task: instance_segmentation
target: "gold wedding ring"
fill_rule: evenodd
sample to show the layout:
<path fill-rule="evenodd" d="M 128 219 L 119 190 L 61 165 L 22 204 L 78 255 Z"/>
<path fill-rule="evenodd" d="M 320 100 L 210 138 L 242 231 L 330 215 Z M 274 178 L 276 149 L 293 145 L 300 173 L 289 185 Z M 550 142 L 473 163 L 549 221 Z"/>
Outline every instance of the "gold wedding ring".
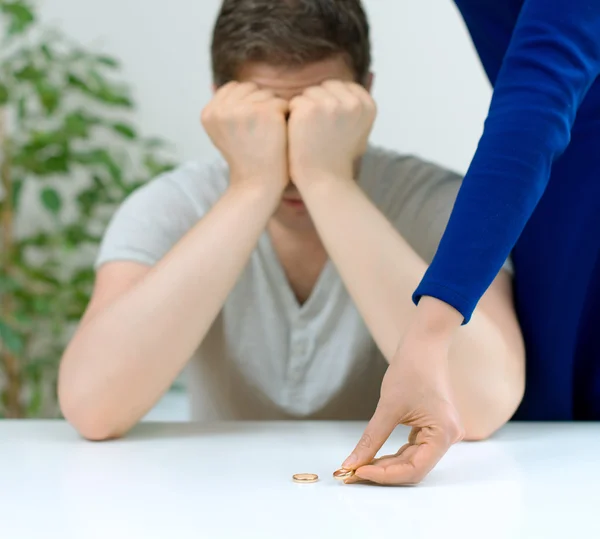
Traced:
<path fill-rule="evenodd" d="M 313 483 L 318 481 L 318 476 L 317 474 L 307 473 L 301 473 L 297 474 L 294 474 L 292 478 L 294 482 L 299 483 Z"/>
<path fill-rule="evenodd" d="M 333 478 L 337 480 L 345 480 L 353 476 L 355 472 L 353 471 L 355 470 L 349 470 L 342 468 L 340 468 L 333 473 Z"/>

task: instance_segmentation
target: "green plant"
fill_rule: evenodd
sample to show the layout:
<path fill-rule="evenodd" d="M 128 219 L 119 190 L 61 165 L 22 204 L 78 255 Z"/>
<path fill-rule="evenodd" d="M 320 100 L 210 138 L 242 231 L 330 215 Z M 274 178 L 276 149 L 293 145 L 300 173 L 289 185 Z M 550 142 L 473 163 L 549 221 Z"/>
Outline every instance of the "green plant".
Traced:
<path fill-rule="evenodd" d="M 64 346 L 85 308 L 91 292 L 93 280 L 92 262 L 103 230 L 116 206 L 137 187 L 172 165 L 164 159 L 161 141 L 142 138 L 128 120 L 133 104 L 127 87 L 118 81 L 119 65 L 114 58 L 92 52 L 73 43 L 62 32 L 46 30 L 38 21 L 34 7 L 28 0 L 0 0 L 0 371 L 0 417 L 53 416 L 58 413 L 55 391 L 57 364 Z"/>

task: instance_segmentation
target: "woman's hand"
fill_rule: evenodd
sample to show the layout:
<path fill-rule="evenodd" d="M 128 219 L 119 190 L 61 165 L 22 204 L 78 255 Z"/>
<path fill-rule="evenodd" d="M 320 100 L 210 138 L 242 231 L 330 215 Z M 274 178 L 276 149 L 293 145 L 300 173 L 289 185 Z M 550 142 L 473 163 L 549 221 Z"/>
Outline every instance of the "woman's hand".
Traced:
<path fill-rule="evenodd" d="M 448 353 L 455 329 L 461 325 L 462 317 L 454 309 L 434 298 L 422 298 L 416 316 L 403 339 L 383 380 L 379 404 L 360 441 L 354 451 L 343 464 L 343 468 L 354 470 L 356 474 L 345 482 L 352 483 L 362 480 L 395 485 L 419 483 L 434 467 L 452 445 L 463 438 L 463 430 L 458 413 L 453 403 L 448 364 Z M 395 428 L 401 424 L 412 427 L 408 442 L 395 454 L 372 460 Z"/>

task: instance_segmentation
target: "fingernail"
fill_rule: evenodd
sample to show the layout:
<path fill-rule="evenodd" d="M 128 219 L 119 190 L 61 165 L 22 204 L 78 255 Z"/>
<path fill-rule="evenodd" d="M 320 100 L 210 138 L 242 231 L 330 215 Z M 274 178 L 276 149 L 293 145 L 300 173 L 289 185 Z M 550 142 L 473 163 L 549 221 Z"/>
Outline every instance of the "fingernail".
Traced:
<path fill-rule="evenodd" d="M 355 454 L 351 454 L 344 462 L 342 465 L 342 468 L 350 469 L 357 463 L 358 459 L 356 455 Z"/>

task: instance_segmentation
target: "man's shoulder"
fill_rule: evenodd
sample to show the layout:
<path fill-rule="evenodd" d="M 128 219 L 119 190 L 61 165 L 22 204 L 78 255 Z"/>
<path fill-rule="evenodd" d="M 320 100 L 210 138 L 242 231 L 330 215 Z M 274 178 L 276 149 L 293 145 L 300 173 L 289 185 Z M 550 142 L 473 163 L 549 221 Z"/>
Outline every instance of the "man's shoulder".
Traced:
<path fill-rule="evenodd" d="M 410 180 L 418 176 L 428 175 L 447 176 L 460 180 L 461 176 L 456 171 L 415 154 L 408 154 L 374 145 L 370 145 L 365 155 L 365 167 L 369 173 L 377 172 L 376 179 L 380 181 L 386 179 L 390 179 L 395 181 Z"/>
<path fill-rule="evenodd" d="M 216 158 L 211 160 L 204 160 L 188 161 L 150 181 L 146 186 L 149 190 L 153 190 L 158 197 L 170 191 L 177 191 L 193 204 L 201 207 L 212 206 L 220 197 L 227 187 L 229 175 L 227 164 L 223 159 Z"/>
<path fill-rule="evenodd" d="M 369 146 L 364 158 L 360 181 L 364 189 L 374 201 L 387 207 L 402 205 L 410 201 L 416 196 L 419 198 L 435 191 L 439 187 L 450 187 L 452 191 L 459 188 L 463 176 L 453 170 L 413 154 L 406 154 L 376 146 Z"/>
<path fill-rule="evenodd" d="M 221 162 L 216 160 L 209 162 L 188 162 L 151 180 L 133 192 L 115 212 L 105 233 L 97 260 L 96 267 L 111 260 L 128 260 L 153 265 L 159 260 L 193 227 L 195 223 L 207 213 L 226 188 L 228 176 L 227 167 Z"/>

